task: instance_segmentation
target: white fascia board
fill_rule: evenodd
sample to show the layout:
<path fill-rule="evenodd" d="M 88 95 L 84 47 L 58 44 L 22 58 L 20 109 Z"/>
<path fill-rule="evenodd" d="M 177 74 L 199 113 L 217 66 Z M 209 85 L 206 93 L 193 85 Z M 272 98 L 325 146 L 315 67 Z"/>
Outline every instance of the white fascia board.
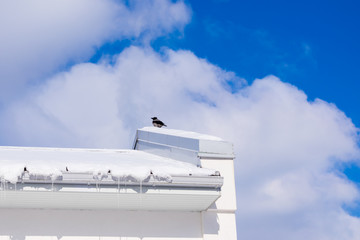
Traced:
<path fill-rule="evenodd" d="M 96 192 L 92 193 L 86 192 L 69 192 L 27 191 L 9 191 L 7 192 L 0 192 L 0 208 L 21 208 L 44 209 L 76 209 L 80 210 L 84 209 L 95 210 L 99 209 L 126 210 L 170 211 L 203 211 L 208 209 L 208 207 L 220 197 L 220 192 L 212 191 L 197 193 L 193 191 L 188 192 L 172 191 L 170 194 L 165 192 L 149 193 L 102 193 Z"/>

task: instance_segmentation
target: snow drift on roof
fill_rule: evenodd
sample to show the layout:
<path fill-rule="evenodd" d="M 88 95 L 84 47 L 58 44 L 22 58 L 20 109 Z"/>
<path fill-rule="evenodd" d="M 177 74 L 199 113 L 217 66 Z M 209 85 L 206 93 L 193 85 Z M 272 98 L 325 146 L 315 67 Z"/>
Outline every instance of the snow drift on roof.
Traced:
<path fill-rule="evenodd" d="M 208 176 L 214 174 L 215 170 L 200 168 L 195 165 L 167 158 L 136 150 L 87 149 L 43 148 L 17 147 L 0 147 L 0 178 L 4 179 L 13 183 L 17 182 L 18 178 L 24 173 L 24 167 L 31 174 L 39 176 L 45 176 L 54 179 L 59 176 L 67 169 L 71 172 L 82 172 L 93 173 L 94 176 L 106 176 L 110 170 L 112 176 L 124 179 L 136 181 L 143 181 L 151 175 L 158 179 L 170 181 L 172 176 L 186 176 L 190 175 L 197 176 Z"/>

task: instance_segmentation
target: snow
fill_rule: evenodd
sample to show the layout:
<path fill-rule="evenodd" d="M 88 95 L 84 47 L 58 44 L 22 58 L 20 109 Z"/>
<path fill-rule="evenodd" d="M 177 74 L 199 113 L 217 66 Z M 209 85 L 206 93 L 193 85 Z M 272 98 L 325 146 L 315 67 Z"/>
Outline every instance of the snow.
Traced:
<path fill-rule="evenodd" d="M 218 137 L 213 136 L 189 131 L 185 131 L 181 130 L 164 128 L 152 127 L 145 127 L 138 130 L 140 130 L 150 132 L 163 134 L 181 137 L 188 138 L 203 140 L 221 141 L 225 141 L 224 140 Z"/>
<path fill-rule="evenodd" d="M 167 181 L 171 181 L 171 176 L 189 176 L 190 173 L 193 176 L 208 176 L 214 174 L 215 170 L 200 168 L 192 164 L 171 159 L 136 150 L 98 149 L 82 149 L 60 148 L 42 148 L 20 147 L 0 147 L 0 178 L 13 183 L 17 182 L 19 177 L 23 175 L 25 166 L 29 174 L 46 177 L 50 177 L 54 179 L 62 174 L 68 168 L 69 172 L 91 173 L 95 176 L 106 176 L 110 170 L 112 176 L 124 179 L 129 179 L 135 181 L 143 181 L 148 178 L 152 174 L 155 178 Z"/>

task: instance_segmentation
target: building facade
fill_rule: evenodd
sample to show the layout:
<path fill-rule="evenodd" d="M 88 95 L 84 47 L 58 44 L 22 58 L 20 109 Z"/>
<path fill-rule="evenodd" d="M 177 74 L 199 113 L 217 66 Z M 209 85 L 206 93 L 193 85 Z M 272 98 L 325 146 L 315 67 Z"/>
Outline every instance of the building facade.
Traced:
<path fill-rule="evenodd" d="M 208 240 L 215 239 L 236 240 L 236 226 L 235 217 L 236 203 L 232 144 L 215 137 L 184 131 L 146 127 L 137 131 L 132 150 L 92 149 L 72 149 L 0 147 L 0 175 L 1 179 L 0 198 L 0 240 L 17 239 L 63 239 L 107 239 L 128 240 L 177 239 L 201 239 Z"/>

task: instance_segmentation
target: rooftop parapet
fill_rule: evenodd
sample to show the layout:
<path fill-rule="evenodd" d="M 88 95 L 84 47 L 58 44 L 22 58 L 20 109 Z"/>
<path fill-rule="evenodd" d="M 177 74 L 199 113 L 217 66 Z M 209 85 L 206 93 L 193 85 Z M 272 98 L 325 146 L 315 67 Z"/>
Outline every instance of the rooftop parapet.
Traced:
<path fill-rule="evenodd" d="M 141 129 L 138 129 L 136 135 L 133 147 L 133 149 L 145 151 L 157 155 L 191 163 L 200 166 L 200 159 L 203 158 L 230 159 L 234 159 L 233 145 L 232 143 L 225 141 L 220 138 L 208 135 L 201 134 L 193 132 L 178 130 L 163 128 L 145 127 Z"/>

